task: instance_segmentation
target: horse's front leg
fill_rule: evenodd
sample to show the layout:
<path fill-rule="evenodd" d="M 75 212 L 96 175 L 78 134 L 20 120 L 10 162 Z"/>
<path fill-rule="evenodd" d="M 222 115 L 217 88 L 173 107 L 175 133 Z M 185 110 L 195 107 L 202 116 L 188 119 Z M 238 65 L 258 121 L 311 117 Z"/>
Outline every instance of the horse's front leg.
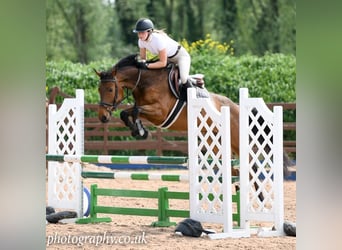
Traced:
<path fill-rule="evenodd" d="M 134 106 L 134 109 L 132 111 L 132 120 L 135 126 L 135 132 L 137 132 L 137 136 L 136 134 L 135 138 L 140 139 L 146 139 L 148 135 L 148 132 L 144 127 L 140 119 L 139 118 L 140 109 L 136 106 Z"/>
<path fill-rule="evenodd" d="M 136 129 L 135 123 L 130 120 L 130 117 L 132 117 L 132 113 L 134 108 L 135 107 L 131 108 L 121 111 L 120 116 L 121 119 L 128 128 L 130 128 L 132 136 L 135 137 L 137 132 Z"/>
<path fill-rule="evenodd" d="M 120 113 L 120 117 L 123 122 L 124 122 L 126 126 L 130 128 L 132 136 L 138 139 L 146 139 L 148 135 L 148 131 L 144 128 L 140 119 L 138 118 L 139 114 L 139 110 L 135 105 L 134 107 L 124 110 Z M 131 116 L 131 121 L 130 119 Z"/>
<path fill-rule="evenodd" d="M 148 132 L 143 125 L 140 119 L 138 117 L 135 121 L 135 125 L 138 132 L 139 138 L 137 135 L 136 138 L 141 139 L 146 139 L 148 135 Z"/>
<path fill-rule="evenodd" d="M 163 116 L 167 117 L 167 112 L 163 113 L 159 102 L 154 104 L 151 104 L 138 106 L 135 104 L 132 108 L 125 110 L 127 112 L 121 112 L 121 119 L 126 123 L 124 124 L 129 124 L 129 128 L 130 127 L 132 132 L 132 136 L 133 136 L 138 139 L 146 139 L 148 135 L 148 132 L 144 127 L 139 117 L 142 117 L 154 124 L 160 124 L 161 122 L 154 119 Z M 129 116 L 133 119 L 129 120 Z"/>

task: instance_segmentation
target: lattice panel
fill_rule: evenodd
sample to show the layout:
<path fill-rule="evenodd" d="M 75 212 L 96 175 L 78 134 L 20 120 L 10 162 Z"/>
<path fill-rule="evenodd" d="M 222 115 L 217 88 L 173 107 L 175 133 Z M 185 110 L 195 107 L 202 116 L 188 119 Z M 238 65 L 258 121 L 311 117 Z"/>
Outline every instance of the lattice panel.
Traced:
<path fill-rule="evenodd" d="M 67 201 L 71 201 L 76 199 L 78 184 L 79 178 L 77 177 L 80 173 L 79 172 L 79 164 L 65 163 L 60 163 L 57 167 L 53 168 L 53 174 L 56 180 L 57 180 L 53 188 L 53 191 L 57 200 L 62 201 L 66 200 Z"/>
<path fill-rule="evenodd" d="M 76 141 L 76 129 L 75 131 L 76 123 L 76 117 L 75 108 L 71 108 L 68 112 L 66 112 L 64 117 L 60 119 L 57 123 L 56 137 L 56 141 L 58 154 L 63 154 L 71 155 L 76 154 L 76 147 L 75 149 Z"/>
<path fill-rule="evenodd" d="M 221 127 L 219 123 L 213 121 L 206 110 L 203 107 L 197 116 L 198 120 L 198 128 L 199 132 L 197 138 L 197 144 L 199 160 L 199 176 L 204 177 L 198 180 L 200 188 L 198 199 L 199 204 L 198 209 L 199 209 L 198 213 L 205 213 L 221 215 L 223 214 L 222 197 L 222 190 L 220 180 L 222 177 L 222 163 L 217 159 L 222 159 L 221 146 Z"/>
<path fill-rule="evenodd" d="M 273 124 L 270 122 L 266 122 L 264 118 L 261 116 L 261 112 L 255 107 L 251 107 L 248 112 L 249 126 L 248 124 L 249 146 L 249 173 L 252 178 L 249 183 L 249 194 L 250 200 L 248 209 L 249 211 L 258 212 L 268 211 L 273 209 L 274 190 L 273 187 L 273 172 L 274 168 L 273 155 Z"/>
<path fill-rule="evenodd" d="M 223 107 L 220 112 L 218 111 L 209 98 L 196 98 L 196 91 L 193 89 L 188 89 L 188 133 L 190 189 L 190 217 L 201 222 L 216 223 L 223 225 L 223 232 L 211 235 L 210 237 L 216 238 L 221 238 L 230 237 L 236 235 L 233 229 L 233 209 L 237 212 L 237 207 L 234 208 L 232 204 L 231 162 L 230 137 L 230 109 L 227 107 Z M 238 232 L 239 236 L 246 232 Z"/>
<path fill-rule="evenodd" d="M 282 107 L 274 107 L 272 112 L 264 102 L 262 98 L 248 98 L 248 89 L 242 88 L 240 91 L 240 127 L 239 131 L 240 141 L 240 176 L 241 190 L 240 188 L 241 214 L 240 218 L 242 228 L 250 229 L 250 222 L 269 222 L 273 224 L 272 230 L 261 230 L 258 235 L 269 236 L 278 236 L 283 234 L 284 209 L 283 202 L 283 138 Z"/>

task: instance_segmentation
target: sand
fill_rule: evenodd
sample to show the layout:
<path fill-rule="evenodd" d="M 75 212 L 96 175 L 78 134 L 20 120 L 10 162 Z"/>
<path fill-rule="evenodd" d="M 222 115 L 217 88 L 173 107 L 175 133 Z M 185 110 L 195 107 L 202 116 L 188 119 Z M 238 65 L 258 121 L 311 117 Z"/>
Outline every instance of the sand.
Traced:
<path fill-rule="evenodd" d="M 206 235 L 198 238 L 179 236 L 174 233 L 175 226 L 167 227 L 151 227 L 150 224 L 158 219 L 156 217 L 121 215 L 110 215 L 100 214 L 99 217 L 111 217 L 113 221 L 109 223 L 87 224 L 64 224 L 62 223 L 46 225 L 46 237 L 47 249 L 147 249 L 151 250 L 158 249 L 182 249 L 182 250 L 194 248 L 199 249 L 271 249 L 283 250 L 296 249 L 296 238 L 287 236 L 262 238 L 255 235 L 249 238 L 211 240 Z M 138 181 L 102 179 L 84 179 L 84 186 L 90 189 L 90 184 L 98 184 L 99 188 L 133 189 L 144 190 L 156 190 L 160 187 L 167 186 L 170 191 L 187 191 L 189 188 L 189 184 L 184 182 Z M 99 204 L 107 206 L 114 204 L 117 206 L 130 207 L 134 207 L 157 208 L 157 200 L 149 199 L 125 198 L 111 197 L 100 197 Z M 296 220 L 296 181 L 284 181 L 284 212 L 285 220 L 295 222 Z M 182 209 L 188 209 L 188 201 L 177 200 L 173 200 L 169 203 L 171 208 Z M 216 224 L 202 223 L 203 227 L 214 230 L 218 232 L 222 231 L 222 225 Z M 187 174 L 186 170 L 174 170 L 162 171 L 158 170 L 158 173 Z M 87 165 L 84 170 L 108 171 L 108 169 L 91 165 Z M 171 221 L 178 223 L 185 218 L 171 218 Z"/>

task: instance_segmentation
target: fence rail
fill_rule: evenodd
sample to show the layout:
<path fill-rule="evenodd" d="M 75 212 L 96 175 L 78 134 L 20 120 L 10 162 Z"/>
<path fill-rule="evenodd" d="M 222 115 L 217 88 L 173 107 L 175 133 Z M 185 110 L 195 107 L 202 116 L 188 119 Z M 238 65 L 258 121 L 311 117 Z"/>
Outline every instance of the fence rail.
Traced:
<path fill-rule="evenodd" d="M 110 122 L 104 124 L 99 121 L 97 116 L 98 104 L 85 104 L 85 113 L 93 113 L 93 115 L 89 117 L 85 116 L 84 127 L 85 125 L 84 136 L 85 145 L 84 143 L 85 152 L 105 155 L 118 153 L 114 151 L 121 151 L 126 150 L 133 151 L 141 151 L 142 155 L 147 150 L 154 152 L 155 155 L 160 156 L 165 155 L 165 152 L 175 152 L 179 155 L 187 155 L 188 150 L 187 139 L 187 132 L 181 131 L 174 131 L 157 128 L 147 120 L 142 120 L 145 126 L 149 129 L 150 133 L 149 137 L 145 140 L 130 140 L 131 136 L 129 129 L 126 128 L 121 120 L 118 116 L 111 118 Z M 296 110 L 296 103 L 270 103 L 266 105 L 271 109 L 275 106 L 282 106 L 284 111 L 287 110 Z M 296 153 L 296 141 L 284 140 L 284 150 L 289 153 Z M 71 97 L 68 95 L 60 92 L 58 88 L 53 88 L 48 101 L 50 103 L 54 103 L 57 95 L 64 97 Z M 296 131 L 296 122 L 284 122 L 284 131 Z M 118 107 L 121 109 L 128 108 L 130 105 L 122 105 Z M 137 156 L 137 152 L 133 153 Z"/>

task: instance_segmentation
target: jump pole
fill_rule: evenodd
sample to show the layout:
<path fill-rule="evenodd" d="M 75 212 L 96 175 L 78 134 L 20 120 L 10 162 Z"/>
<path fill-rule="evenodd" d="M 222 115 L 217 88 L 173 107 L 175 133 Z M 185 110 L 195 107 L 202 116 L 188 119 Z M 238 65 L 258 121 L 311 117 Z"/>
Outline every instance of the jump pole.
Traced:
<path fill-rule="evenodd" d="M 187 165 L 189 158 L 184 156 L 133 156 L 111 155 L 68 155 L 46 154 L 46 161 L 52 161 L 82 163 L 92 163 L 115 164 L 162 164 L 183 165 Z M 231 162 L 232 166 L 235 166 L 239 164 L 239 159 L 232 159 Z M 208 159 L 208 163 L 210 164 L 214 161 L 212 159 Z"/>
<path fill-rule="evenodd" d="M 116 164 L 176 164 L 187 164 L 188 158 L 186 157 L 177 157 L 171 156 L 173 157 L 163 156 L 137 156 L 105 155 L 60 155 L 46 154 L 46 160 L 49 161 L 71 162 L 84 163 L 98 163 L 111 164 L 109 163 Z"/>
<path fill-rule="evenodd" d="M 85 178 L 108 179 L 118 179 L 141 180 L 146 180 L 144 181 L 153 180 L 165 181 L 178 182 L 188 182 L 189 180 L 189 175 L 185 174 L 184 175 L 170 174 L 148 173 L 123 172 L 104 172 L 86 171 L 82 171 L 82 177 Z M 232 176 L 232 182 L 236 182 L 240 180 L 238 176 Z M 214 179 L 212 176 L 207 176 L 207 179 L 210 184 Z M 198 176 L 199 183 L 201 181 L 203 177 L 202 176 Z M 222 183 L 222 176 L 218 177 L 219 182 Z"/>

